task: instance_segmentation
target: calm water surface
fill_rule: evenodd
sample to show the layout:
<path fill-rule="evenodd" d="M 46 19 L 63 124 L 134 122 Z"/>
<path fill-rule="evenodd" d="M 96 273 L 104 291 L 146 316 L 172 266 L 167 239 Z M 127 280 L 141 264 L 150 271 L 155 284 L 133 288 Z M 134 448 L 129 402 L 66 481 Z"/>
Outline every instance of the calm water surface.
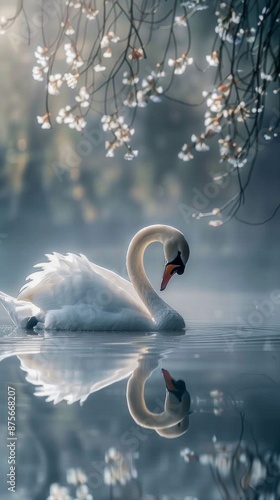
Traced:
<path fill-rule="evenodd" d="M 165 499 L 181 500 L 188 499 L 210 500 L 215 499 L 280 499 L 280 399 L 279 395 L 280 373 L 279 369 L 280 345 L 279 329 L 275 326 L 267 326 L 260 329 L 240 328 L 236 324 L 214 325 L 191 323 L 183 335 L 170 333 L 154 334 L 75 333 L 47 332 L 34 335 L 3 325 L 0 330 L 1 422 L 1 499 L 47 500 L 51 486 L 55 483 L 68 488 L 68 494 L 53 485 L 51 499 L 77 498 L 82 499 Z M 183 379 L 191 397 L 191 411 L 188 430 L 178 438 L 168 439 L 159 435 L 156 430 L 143 428 L 135 422 L 129 411 L 126 390 L 129 377 L 138 370 L 150 376 L 145 385 L 145 399 L 147 407 L 153 412 L 163 411 L 166 390 L 161 368 L 168 370 L 175 380 Z M 7 477 L 12 439 L 8 441 L 8 386 L 15 392 L 16 430 L 15 452 L 16 456 L 16 494 L 8 492 Z M 86 485 L 81 488 L 75 474 L 73 468 L 82 470 L 87 477 Z"/>

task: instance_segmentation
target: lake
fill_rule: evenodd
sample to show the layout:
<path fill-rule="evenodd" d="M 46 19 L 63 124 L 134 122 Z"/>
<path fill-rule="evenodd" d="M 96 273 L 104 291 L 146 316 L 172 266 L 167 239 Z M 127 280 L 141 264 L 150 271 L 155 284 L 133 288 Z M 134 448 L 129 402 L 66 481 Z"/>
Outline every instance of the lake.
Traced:
<path fill-rule="evenodd" d="M 32 335 L 4 323 L 0 329 L 1 423 L 1 469 L 4 473 L 1 483 L 1 499 L 39 500 L 84 499 L 209 500 L 220 499 L 280 499 L 280 432 L 279 425 L 280 409 L 279 386 L 280 382 L 279 359 L 280 351 L 279 328 L 275 324 L 256 326 L 226 322 L 212 323 L 191 321 L 183 334 L 165 333 L 140 333 L 44 332 Z M 145 404 L 152 413 L 162 413 L 167 392 L 161 368 L 168 370 L 174 381 L 183 380 L 191 398 L 190 413 L 186 432 L 171 439 L 161 435 L 154 429 L 143 427 L 136 422 L 128 409 L 127 383 L 132 374 L 146 373 Z M 12 479 L 16 485 L 14 495 L 7 489 L 13 487 Z"/>

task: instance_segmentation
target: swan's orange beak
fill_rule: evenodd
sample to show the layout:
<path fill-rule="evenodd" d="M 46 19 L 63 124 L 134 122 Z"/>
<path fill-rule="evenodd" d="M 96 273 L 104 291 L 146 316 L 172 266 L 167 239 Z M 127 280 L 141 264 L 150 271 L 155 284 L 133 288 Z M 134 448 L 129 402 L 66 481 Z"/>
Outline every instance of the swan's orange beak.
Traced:
<path fill-rule="evenodd" d="M 166 387 L 168 391 L 177 391 L 177 390 L 173 383 L 173 379 L 169 372 L 167 370 L 163 369 L 162 368 L 162 373 L 165 380 Z"/>
<path fill-rule="evenodd" d="M 163 291 L 166 287 L 168 283 L 172 277 L 176 272 L 176 268 L 177 269 L 181 266 L 179 265 L 175 265 L 170 263 L 165 266 L 165 270 L 163 276 L 161 284 L 160 291 Z"/>

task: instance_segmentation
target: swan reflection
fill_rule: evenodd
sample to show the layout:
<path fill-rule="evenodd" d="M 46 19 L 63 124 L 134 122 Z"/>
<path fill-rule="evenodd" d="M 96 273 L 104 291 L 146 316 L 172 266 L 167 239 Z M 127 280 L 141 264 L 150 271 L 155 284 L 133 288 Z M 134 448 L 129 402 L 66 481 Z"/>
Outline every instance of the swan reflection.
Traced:
<path fill-rule="evenodd" d="M 137 367 L 133 372 L 128 382 L 126 395 L 128 407 L 131 415 L 137 424 L 145 428 L 154 429 L 161 437 L 172 438 L 179 437 L 187 431 L 189 426 L 190 403 L 191 403 L 190 395 L 183 380 L 179 380 L 175 381 L 168 371 L 162 368 L 162 372 L 166 386 L 166 395 L 164 407 L 164 411 L 160 413 L 152 413 L 146 406 L 144 394 L 145 385 L 147 380 L 157 367 L 145 362 L 145 358 L 141 358 Z"/>
<path fill-rule="evenodd" d="M 26 338 L 23 343 L 17 342 L 13 349 L 0 356 L 0 360 L 13 355 L 17 355 L 22 370 L 26 373 L 25 377 L 26 381 L 35 386 L 34 396 L 44 397 L 46 401 L 56 404 L 65 401 L 68 405 L 79 401 L 82 405 L 90 395 L 119 381 L 128 378 L 126 397 L 127 404 L 130 414 L 135 422 L 143 428 L 153 429 L 161 436 L 167 438 L 175 438 L 181 436 L 188 430 L 191 398 L 183 380 L 175 380 L 165 368 L 161 370 L 166 389 L 166 395 L 163 412 L 151 412 L 147 407 L 144 394 L 146 382 L 159 367 L 163 358 L 167 364 L 168 349 L 164 349 L 164 338 L 168 340 L 168 336 L 160 335 L 161 347 L 148 342 L 130 341 L 126 337 L 123 343 L 118 335 L 118 343 L 112 342 L 112 338 L 87 335 L 76 337 L 52 337 L 49 332 L 47 337 L 30 338 L 30 349 Z M 75 352 L 78 341 L 79 353 Z M 80 349 L 85 350 L 82 354 Z"/>

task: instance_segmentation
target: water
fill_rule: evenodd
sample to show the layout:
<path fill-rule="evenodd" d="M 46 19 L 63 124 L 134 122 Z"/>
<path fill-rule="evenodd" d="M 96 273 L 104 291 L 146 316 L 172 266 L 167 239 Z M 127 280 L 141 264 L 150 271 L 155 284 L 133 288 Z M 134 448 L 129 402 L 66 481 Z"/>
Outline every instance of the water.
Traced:
<path fill-rule="evenodd" d="M 279 390 L 280 376 L 279 367 L 280 339 L 278 326 L 266 326 L 259 329 L 229 324 L 220 325 L 193 322 L 188 324 L 188 330 L 182 335 L 172 333 L 154 334 L 74 333 L 53 332 L 37 335 L 29 335 L 10 326 L 2 326 L 0 339 L 1 415 L 1 469 L 4 473 L 0 493 L 3 500 L 11 498 L 6 481 L 9 457 L 7 420 L 8 386 L 16 391 L 16 492 L 12 498 L 26 500 L 44 500 L 48 498 L 50 485 L 56 483 L 69 488 L 70 498 L 118 499 L 197 499 L 201 500 L 232 499 L 280 499 L 280 431 L 279 427 L 280 405 Z M 154 430 L 144 428 L 135 423 L 128 409 L 126 390 L 128 378 L 139 370 L 151 374 L 145 385 L 145 402 L 152 412 L 162 412 L 166 394 L 161 368 L 167 369 L 176 380 L 183 379 L 191 396 L 189 428 L 182 436 L 172 439 L 163 438 Z M 79 486 L 67 483 L 66 476 L 70 468 L 80 468 L 87 476 L 88 496 L 75 493 Z"/>

